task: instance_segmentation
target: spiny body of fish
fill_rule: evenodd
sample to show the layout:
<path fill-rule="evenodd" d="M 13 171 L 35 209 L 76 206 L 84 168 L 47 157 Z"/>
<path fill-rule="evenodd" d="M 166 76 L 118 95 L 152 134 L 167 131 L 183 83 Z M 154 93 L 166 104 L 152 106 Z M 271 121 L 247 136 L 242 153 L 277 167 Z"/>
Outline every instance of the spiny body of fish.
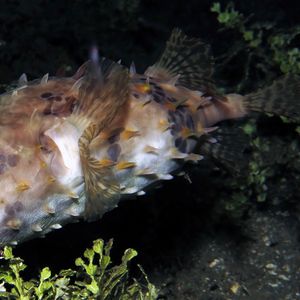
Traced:
<path fill-rule="evenodd" d="M 207 51 L 208 47 L 198 39 L 188 38 L 179 30 L 174 30 L 159 61 L 147 69 L 143 75 L 136 74 L 133 65 L 130 71 L 118 64 L 103 58 L 98 65 L 93 61 L 84 64 L 73 77 L 49 78 L 47 74 L 40 80 L 27 82 L 25 75 L 20 77 L 18 88 L 1 96 L 0 121 L 1 130 L 0 137 L 0 245 L 14 244 L 36 236 L 43 236 L 48 232 L 80 218 L 91 220 L 99 218 L 107 211 L 117 206 L 118 200 L 134 195 L 141 195 L 157 181 L 172 179 L 172 174 L 180 169 L 185 162 L 202 160 L 202 156 L 193 152 L 200 137 L 208 137 L 207 142 L 216 142 L 208 138 L 215 124 L 222 120 L 242 117 L 252 110 L 263 111 L 285 115 L 295 120 L 299 120 L 299 79 L 294 76 L 287 76 L 270 87 L 246 96 L 234 94 L 222 96 L 217 93 L 211 80 L 212 60 Z"/>

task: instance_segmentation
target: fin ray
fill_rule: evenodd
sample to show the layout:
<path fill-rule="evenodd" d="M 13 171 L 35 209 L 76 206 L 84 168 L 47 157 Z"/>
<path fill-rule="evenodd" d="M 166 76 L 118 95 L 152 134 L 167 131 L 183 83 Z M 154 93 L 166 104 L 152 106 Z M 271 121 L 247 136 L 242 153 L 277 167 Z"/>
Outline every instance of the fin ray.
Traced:
<path fill-rule="evenodd" d="M 212 133 L 208 137 L 203 135 L 202 142 L 200 139 L 197 152 L 211 158 L 218 164 L 224 167 L 229 171 L 236 174 L 247 172 L 250 157 L 247 151 L 250 146 L 250 140 L 249 136 L 244 133 L 242 129 L 230 126 L 230 127 L 219 128 L 218 130 Z"/>
<path fill-rule="evenodd" d="M 300 79 L 298 75 L 292 74 L 288 74 L 273 82 L 271 86 L 261 89 L 256 92 L 246 95 L 244 101 L 246 107 L 250 110 L 254 111 L 265 112 L 287 117 L 294 121 L 300 121 Z"/>
<path fill-rule="evenodd" d="M 120 187 L 114 175 L 110 165 L 103 165 L 100 161 L 90 156 L 89 146 L 91 142 L 97 135 L 97 127 L 95 124 L 91 124 L 84 132 L 79 140 L 80 155 L 85 184 L 86 198 L 86 204 L 84 214 L 85 219 L 90 220 L 88 221 L 94 220 L 102 216 L 107 211 L 115 206 L 119 200 L 120 196 Z"/>
<path fill-rule="evenodd" d="M 170 80 L 178 76 L 177 83 L 191 89 L 204 91 L 208 89 L 215 89 L 211 77 L 213 70 L 213 62 L 210 52 L 209 46 L 204 43 L 199 39 L 187 37 L 181 30 L 176 28 L 172 32 L 165 49 L 159 60 L 152 66 L 147 69 L 145 73 L 147 76 L 158 77 L 163 79 Z"/>

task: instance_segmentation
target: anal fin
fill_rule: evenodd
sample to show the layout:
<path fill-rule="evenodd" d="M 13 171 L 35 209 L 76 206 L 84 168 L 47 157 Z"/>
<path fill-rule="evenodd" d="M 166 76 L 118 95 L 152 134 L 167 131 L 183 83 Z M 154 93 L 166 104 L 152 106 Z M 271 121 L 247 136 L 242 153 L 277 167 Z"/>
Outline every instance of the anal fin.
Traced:
<path fill-rule="evenodd" d="M 212 133 L 208 136 L 203 136 L 199 143 L 197 151 L 198 152 L 206 157 L 210 157 L 218 164 L 224 167 L 232 173 L 237 174 L 241 173 L 248 170 L 250 155 L 248 151 L 250 148 L 250 139 L 248 135 L 244 133 L 242 129 L 235 127 L 230 127 L 225 126 L 222 128 L 220 128 Z"/>

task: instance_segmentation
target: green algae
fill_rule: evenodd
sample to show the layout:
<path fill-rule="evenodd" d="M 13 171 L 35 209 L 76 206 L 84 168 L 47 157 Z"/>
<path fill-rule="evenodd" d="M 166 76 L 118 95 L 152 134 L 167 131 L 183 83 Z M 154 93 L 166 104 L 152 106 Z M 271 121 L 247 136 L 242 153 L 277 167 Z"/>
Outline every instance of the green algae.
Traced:
<path fill-rule="evenodd" d="M 0 269 L 0 295 L 1 299 L 18 299 L 22 300 L 37 299 L 93 299 L 110 300 L 114 299 L 119 300 L 154 300 L 157 296 L 157 289 L 150 283 L 142 268 L 143 282 L 133 279 L 129 281 L 129 264 L 134 257 L 138 255 L 134 249 L 128 249 L 125 251 L 120 264 L 112 266 L 110 254 L 113 243 L 111 239 L 105 246 L 103 240 L 99 239 L 93 242 L 93 247 L 85 250 L 83 256 L 76 259 L 75 264 L 77 268 L 65 270 L 61 270 L 58 274 L 52 274 L 51 270 L 47 267 L 43 268 L 40 272 L 39 278 L 33 278 L 29 280 L 25 280 L 22 276 L 22 271 L 26 270 L 26 265 L 22 259 L 14 256 L 11 247 L 5 247 L 3 251 L 2 262 Z"/>

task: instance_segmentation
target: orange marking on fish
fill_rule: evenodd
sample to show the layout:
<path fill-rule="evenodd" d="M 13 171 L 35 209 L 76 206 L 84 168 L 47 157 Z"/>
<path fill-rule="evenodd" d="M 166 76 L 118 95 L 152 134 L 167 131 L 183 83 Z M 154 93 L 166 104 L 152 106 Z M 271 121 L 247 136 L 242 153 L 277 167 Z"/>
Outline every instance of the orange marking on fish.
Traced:
<path fill-rule="evenodd" d="M 147 168 L 139 170 L 136 172 L 136 176 L 156 176 L 158 175 L 154 172 L 156 171 L 154 171 L 149 168 Z"/>
<path fill-rule="evenodd" d="M 49 184 L 54 183 L 56 180 L 57 179 L 53 176 L 48 176 L 47 181 Z"/>
<path fill-rule="evenodd" d="M 158 149 L 149 145 L 147 145 L 144 147 L 144 151 L 147 153 L 158 154 Z"/>
<path fill-rule="evenodd" d="M 163 119 L 161 119 L 158 124 L 158 129 L 162 130 L 163 132 L 169 129 L 170 127 L 170 126 L 167 120 Z"/>
<path fill-rule="evenodd" d="M 47 167 L 47 163 L 45 161 L 41 160 L 40 161 L 40 167 L 42 168 L 46 168 Z"/>
<path fill-rule="evenodd" d="M 147 83 L 138 83 L 140 84 L 136 84 L 136 86 L 135 86 L 138 92 L 142 93 L 143 94 L 147 94 L 151 92 L 151 86 Z"/>
<path fill-rule="evenodd" d="M 173 103 L 169 102 L 165 102 L 164 106 L 169 110 L 174 111 L 176 110 L 176 105 Z"/>
<path fill-rule="evenodd" d="M 116 169 L 119 170 L 121 170 L 130 168 L 134 168 L 136 165 L 136 163 L 132 162 L 122 161 L 124 162 L 120 162 L 116 165 Z"/>
<path fill-rule="evenodd" d="M 121 134 L 121 138 L 126 139 L 124 140 L 129 140 L 130 138 L 135 137 L 140 135 L 139 132 L 139 131 L 128 130 L 124 130 Z"/>
<path fill-rule="evenodd" d="M 170 92 L 176 93 L 178 92 L 178 88 L 174 85 L 169 83 L 162 83 L 160 84 L 161 88 L 162 88 L 167 91 Z"/>
<path fill-rule="evenodd" d="M 17 184 L 16 189 L 17 192 L 22 192 L 27 190 L 30 189 L 30 185 L 25 181 L 21 181 L 21 182 Z"/>
<path fill-rule="evenodd" d="M 205 131 L 204 128 L 200 122 L 199 123 L 198 121 L 197 126 L 196 132 L 198 132 L 198 134 L 202 134 L 206 132 Z"/>
<path fill-rule="evenodd" d="M 8 220 L 6 224 L 9 227 L 14 230 L 19 230 L 22 224 L 22 221 L 21 220 L 16 218 L 11 218 L 13 219 Z"/>
<path fill-rule="evenodd" d="M 181 130 L 181 135 L 183 138 L 187 138 L 191 136 L 192 134 L 193 136 L 193 133 L 189 128 L 185 127 L 184 126 Z"/>
<path fill-rule="evenodd" d="M 188 154 L 181 152 L 175 147 L 173 147 L 170 152 L 171 152 L 171 159 L 183 159 L 187 157 L 188 155 Z"/>
<path fill-rule="evenodd" d="M 98 161 L 100 162 L 99 163 L 101 167 L 109 167 L 115 164 L 116 163 L 111 160 L 107 159 L 102 159 Z"/>

